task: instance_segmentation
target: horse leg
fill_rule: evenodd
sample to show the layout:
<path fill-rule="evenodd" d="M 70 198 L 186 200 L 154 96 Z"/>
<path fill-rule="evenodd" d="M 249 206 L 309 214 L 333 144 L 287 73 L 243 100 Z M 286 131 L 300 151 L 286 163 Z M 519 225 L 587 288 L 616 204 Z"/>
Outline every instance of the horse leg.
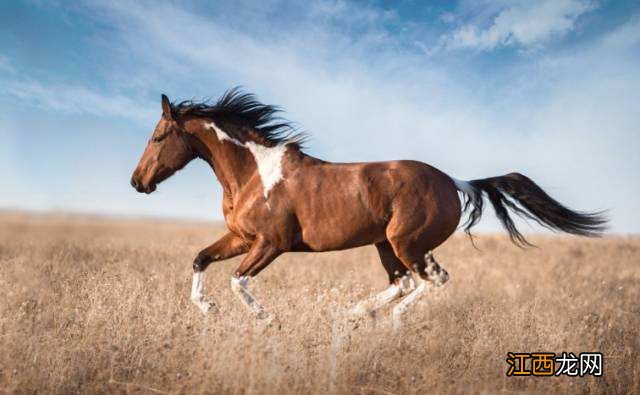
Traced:
<path fill-rule="evenodd" d="M 390 285 L 388 288 L 360 302 L 348 312 L 351 317 L 358 317 L 366 315 L 368 313 L 373 313 L 384 306 L 403 295 L 408 294 L 415 286 L 414 280 L 410 273 L 398 258 L 394 255 L 392 247 L 388 241 L 374 244 L 375 245 L 384 268 L 388 275 Z"/>
<path fill-rule="evenodd" d="M 276 258 L 281 252 L 260 237 L 254 243 L 249 250 L 248 254 L 238 268 L 231 280 L 231 286 L 232 290 L 238 297 L 243 304 L 259 319 L 270 318 L 270 316 L 249 290 L 248 285 L 250 278 L 256 275 Z"/>
<path fill-rule="evenodd" d="M 418 286 L 395 306 L 392 313 L 393 325 L 394 330 L 398 330 L 401 325 L 401 318 L 404 313 L 409 307 L 411 305 L 417 301 L 427 289 L 425 280 L 420 279 L 418 282 Z"/>
<path fill-rule="evenodd" d="M 431 250 L 421 259 L 416 257 L 408 258 L 406 262 L 415 262 L 412 267 L 419 275 L 418 286 L 397 305 L 393 308 L 393 325 L 395 330 L 399 329 L 401 322 L 401 317 L 408 308 L 419 299 L 422 294 L 427 290 L 427 282 L 436 286 L 441 286 L 448 281 L 449 275 L 434 259 Z M 404 255 L 408 257 L 413 255 Z"/>
<path fill-rule="evenodd" d="M 424 260 L 425 264 L 419 268 L 418 272 L 422 279 L 429 282 L 438 287 L 444 285 L 449 279 L 449 275 L 447 271 L 439 265 L 433 256 L 432 252 L 430 250 L 425 256 Z"/>
<path fill-rule="evenodd" d="M 204 272 L 194 272 L 192 279 L 192 287 L 191 291 L 190 300 L 206 315 L 216 304 L 212 301 L 206 300 L 204 293 Z"/>
<path fill-rule="evenodd" d="M 250 246 L 242 239 L 233 233 L 228 232 L 218 240 L 209 246 L 199 252 L 193 263 L 193 269 L 200 272 L 205 270 L 211 262 L 228 259 L 242 254 L 247 252 Z"/>
<path fill-rule="evenodd" d="M 248 248 L 244 241 L 232 233 L 227 233 L 217 241 L 208 247 L 204 249 L 198 254 L 193 263 L 193 274 L 191 294 L 190 299 L 205 315 L 214 305 L 214 303 L 205 299 L 204 294 L 204 271 L 211 262 L 230 258 L 246 252 Z"/>
<path fill-rule="evenodd" d="M 393 248 L 394 253 L 407 269 L 420 274 L 417 280 L 417 287 L 411 292 L 393 308 L 392 316 L 394 329 L 397 330 L 401 324 L 401 317 L 405 311 L 421 297 L 427 289 L 427 284 L 422 275 L 425 265 L 424 252 L 421 245 L 414 242 L 407 242 L 413 238 L 406 237 L 394 237 L 390 238 L 390 242 Z"/>

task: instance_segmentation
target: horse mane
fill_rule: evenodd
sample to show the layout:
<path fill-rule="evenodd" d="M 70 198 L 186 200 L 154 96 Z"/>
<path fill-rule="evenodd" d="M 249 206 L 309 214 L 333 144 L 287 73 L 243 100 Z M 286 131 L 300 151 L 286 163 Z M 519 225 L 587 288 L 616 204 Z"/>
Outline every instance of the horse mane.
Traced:
<path fill-rule="evenodd" d="M 306 135 L 298 130 L 291 121 L 287 120 L 277 115 L 283 111 L 279 106 L 269 105 L 261 103 L 254 94 L 245 92 L 239 87 L 235 87 L 226 91 L 213 106 L 207 100 L 200 102 L 188 100 L 172 105 L 172 110 L 179 116 L 194 116 L 219 119 L 219 118 L 237 120 L 242 124 L 251 128 L 270 145 L 292 144 L 300 148 L 306 139 Z"/>

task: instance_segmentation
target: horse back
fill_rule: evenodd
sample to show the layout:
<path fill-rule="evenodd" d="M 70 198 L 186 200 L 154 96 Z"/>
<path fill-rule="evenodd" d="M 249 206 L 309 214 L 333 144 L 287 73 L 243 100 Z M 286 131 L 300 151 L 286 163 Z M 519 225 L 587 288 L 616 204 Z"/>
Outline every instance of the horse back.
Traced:
<path fill-rule="evenodd" d="M 306 165 L 300 166 L 290 173 L 285 184 L 286 193 L 300 230 L 300 249 L 315 251 L 321 251 L 351 248 L 386 240 L 385 230 L 397 205 L 401 202 L 405 210 L 426 211 L 425 205 L 437 203 L 442 198 L 438 192 L 439 186 L 450 191 L 443 198 L 451 197 L 451 190 L 455 196 L 455 188 L 447 175 L 424 163 L 415 161 L 400 161 L 353 163 L 334 163 L 309 161 Z"/>

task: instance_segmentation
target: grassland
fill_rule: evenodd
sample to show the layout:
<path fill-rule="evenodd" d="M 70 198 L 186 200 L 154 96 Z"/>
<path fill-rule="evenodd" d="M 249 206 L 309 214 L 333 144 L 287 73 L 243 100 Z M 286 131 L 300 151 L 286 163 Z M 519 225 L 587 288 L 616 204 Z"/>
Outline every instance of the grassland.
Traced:
<path fill-rule="evenodd" d="M 222 233 L 221 225 L 145 220 L 120 220 L 90 217 L 0 213 L 0 392 L 212 393 L 360 393 L 364 394 L 538 392 L 640 393 L 640 238 L 610 237 L 595 240 L 553 236 L 533 236 L 539 248 L 523 251 L 511 245 L 505 236 L 480 235 L 476 251 L 464 236 L 456 236 L 435 252 L 438 260 L 452 275 L 445 287 L 430 292 L 410 309 L 399 332 L 392 332 L 389 310 L 357 322 L 347 322 L 341 313 L 356 301 L 386 287 L 386 277 L 373 247 L 332 253 L 283 255 L 257 278 L 252 287 L 256 296 L 278 316 L 281 326 L 265 326 L 254 321 L 229 290 L 229 278 L 240 258 L 212 265 L 207 272 L 207 293 L 218 303 L 219 312 L 205 316 L 188 301 L 192 257 Z M 508 351 L 603 352 L 605 360 L 604 377 L 507 378 L 505 358 Z"/>

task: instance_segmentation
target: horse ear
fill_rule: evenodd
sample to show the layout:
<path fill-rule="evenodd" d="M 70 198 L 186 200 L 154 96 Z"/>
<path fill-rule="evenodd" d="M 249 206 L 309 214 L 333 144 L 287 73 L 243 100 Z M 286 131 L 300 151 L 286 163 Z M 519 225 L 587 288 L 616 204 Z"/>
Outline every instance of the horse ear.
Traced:
<path fill-rule="evenodd" d="M 170 102 L 167 96 L 163 94 L 162 93 L 161 99 L 163 114 L 164 117 L 168 120 L 173 120 L 173 110 Z"/>

